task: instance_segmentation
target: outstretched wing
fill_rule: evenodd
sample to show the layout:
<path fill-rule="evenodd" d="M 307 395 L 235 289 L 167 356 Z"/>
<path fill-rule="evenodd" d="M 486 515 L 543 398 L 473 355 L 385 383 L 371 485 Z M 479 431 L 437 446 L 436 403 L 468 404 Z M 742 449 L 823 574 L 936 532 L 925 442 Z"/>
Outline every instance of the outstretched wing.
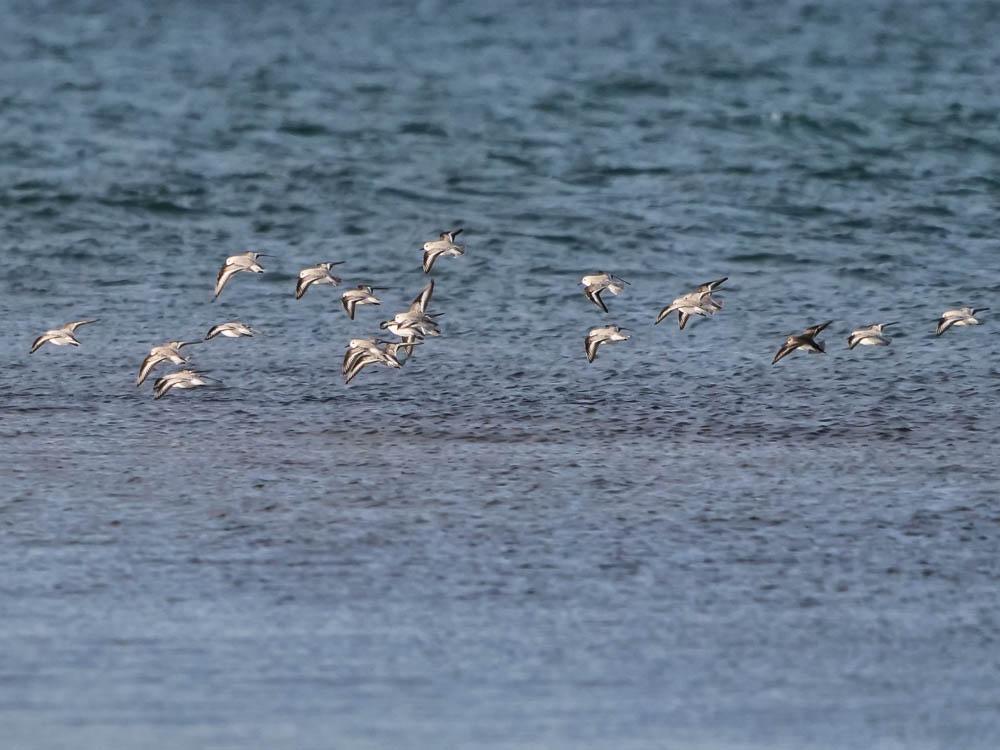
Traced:
<path fill-rule="evenodd" d="M 600 295 L 604 287 L 599 285 L 590 285 L 584 288 L 584 293 L 587 298 L 596 305 L 604 312 L 607 314 L 608 310 Z"/>
<path fill-rule="evenodd" d="M 813 326 L 804 329 L 803 334 L 804 335 L 811 338 L 816 336 L 832 323 L 834 321 L 826 321 L 826 322 Z"/>
<path fill-rule="evenodd" d="M 41 335 L 35 339 L 33 343 L 29 353 L 33 353 L 45 343 L 50 340 L 51 334 L 47 332 Z"/>
<path fill-rule="evenodd" d="M 74 332 L 75 330 L 81 326 L 97 322 L 97 319 L 87 319 L 85 320 L 75 321 L 66 324 L 63 329 L 70 332 Z"/>
<path fill-rule="evenodd" d="M 240 266 L 226 264 L 221 267 L 217 276 L 213 299 L 216 299 L 221 293 L 233 275 L 241 270 Z"/>
<path fill-rule="evenodd" d="M 789 338 L 779 349 L 771 363 L 775 364 L 782 359 L 790 354 L 798 348 L 799 342 L 793 338 Z"/>
<path fill-rule="evenodd" d="M 145 357 L 140 366 L 136 381 L 136 387 L 140 386 L 145 381 L 152 370 L 165 358 L 159 354 L 151 354 Z"/>
<path fill-rule="evenodd" d="M 411 312 L 426 312 L 431 300 L 435 286 L 435 282 L 432 278 L 429 283 L 425 286 L 411 304 L 409 308 Z"/>
<path fill-rule="evenodd" d="M 961 318 L 953 317 L 942 317 L 937 321 L 936 336 L 940 336 L 942 334 L 955 324 Z"/>

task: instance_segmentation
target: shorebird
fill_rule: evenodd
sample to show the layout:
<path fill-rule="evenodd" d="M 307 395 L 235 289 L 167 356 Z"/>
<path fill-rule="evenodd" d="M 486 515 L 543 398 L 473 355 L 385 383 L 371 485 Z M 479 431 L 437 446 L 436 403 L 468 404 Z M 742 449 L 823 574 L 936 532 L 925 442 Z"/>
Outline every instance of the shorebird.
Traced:
<path fill-rule="evenodd" d="M 395 335 L 402 338 L 413 337 L 420 339 L 426 336 L 440 336 L 440 329 L 435 319 L 444 313 L 407 312 L 399 313 L 391 320 L 382 321 L 379 326 L 383 330 L 388 330 Z"/>
<path fill-rule="evenodd" d="M 309 287 L 315 284 L 329 284 L 335 286 L 339 285 L 342 279 L 331 273 L 332 266 L 341 265 L 343 261 L 337 262 L 325 262 L 303 269 L 299 272 L 295 294 L 297 300 L 301 298 L 306 292 Z"/>
<path fill-rule="evenodd" d="M 980 324 L 974 315 L 989 310 L 989 308 L 981 308 L 975 309 L 971 307 L 962 307 L 962 308 L 947 310 L 943 312 L 937 323 L 936 331 L 936 335 L 939 336 L 953 326 L 960 327 L 976 325 Z"/>
<path fill-rule="evenodd" d="M 358 359 L 378 349 L 378 343 L 376 339 L 351 339 L 347 345 L 342 364 L 342 375 L 345 375 Z"/>
<path fill-rule="evenodd" d="M 182 370 L 164 376 L 157 379 L 154 383 L 154 399 L 160 399 L 173 388 L 184 389 L 194 388 L 200 386 L 208 385 L 208 378 L 204 374 L 191 370 Z"/>
<path fill-rule="evenodd" d="M 629 336 L 622 332 L 625 330 L 616 325 L 609 325 L 607 326 L 591 328 L 585 339 L 585 350 L 589 362 L 593 362 L 597 358 L 598 348 L 604 343 L 628 340 Z"/>
<path fill-rule="evenodd" d="M 249 326 L 239 321 L 231 321 L 213 326 L 206 335 L 204 340 L 209 340 L 219 335 L 226 337 L 234 338 L 244 336 L 253 336 L 256 332 Z"/>
<path fill-rule="evenodd" d="M 341 297 L 343 307 L 349 318 L 353 320 L 355 315 L 355 310 L 358 305 L 380 305 L 381 301 L 375 296 L 374 292 L 378 290 L 383 290 L 386 288 L 368 286 L 362 284 L 353 289 L 344 292 Z"/>
<path fill-rule="evenodd" d="M 140 366 L 136 381 L 136 387 L 140 386 L 147 378 L 150 373 L 160 364 L 167 361 L 178 365 L 186 363 L 189 359 L 180 352 L 180 348 L 201 342 L 193 341 L 171 341 L 164 344 L 152 347 Z"/>
<path fill-rule="evenodd" d="M 397 370 L 403 365 L 398 356 L 398 352 L 404 345 L 400 343 L 383 342 L 377 339 L 352 339 L 348 344 L 342 364 L 342 374 L 345 379 L 345 384 L 350 383 L 363 368 L 371 364 L 380 364 Z"/>
<path fill-rule="evenodd" d="M 796 350 L 801 349 L 809 352 L 818 353 L 826 353 L 822 345 L 814 340 L 817 335 L 829 325 L 832 321 L 827 322 L 806 328 L 801 334 L 788 336 L 772 361 L 773 365 Z"/>
<path fill-rule="evenodd" d="M 710 316 L 722 309 L 722 300 L 712 296 L 712 293 L 728 280 L 728 276 L 705 283 L 674 300 L 660 311 L 654 324 L 658 324 L 673 312 L 677 311 L 679 328 L 684 329 L 691 315 Z"/>
<path fill-rule="evenodd" d="M 97 322 L 97 319 L 87 319 L 68 323 L 60 328 L 48 330 L 35 339 L 29 353 L 33 353 L 42 346 L 47 343 L 57 346 L 64 346 L 66 345 L 77 346 L 81 345 L 74 335 L 75 330 L 81 326 L 92 323 Z"/>
<path fill-rule="evenodd" d="M 601 293 L 606 289 L 617 297 L 629 282 L 612 274 L 604 272 L 583 276 L 580 283 L 584 286 L 584 293 L 586 297 L 607 314 L 608 309 L 601 297 Z"/>
<path fill-rule="evenodd" d="M 437 240 L 425 242 L 422 247 L 423 251 L 423 273 L 429 273 L 437 259 L 442 256 L 455 257 L 463 255 L 465 251 L 464 246 L 456 243 L 455 238 L 464 230 L 460 228 L 450 231 L 442 232 Z"/>
<path fill-rule="evenodd" d="M 885 327 L 898 324 L 895 322 L 890 322 L 881 324 L 869 324 L 860 328 L 853 330 L 847 339 L 848 343 L 848 349 L 852 349 L 859 345 L 866 346 L 886 346 L 890 344 L 891 340 L 882 333 Z"/>
<path fill-rule="evenodd" d="M 433 295 L 435 285 L 433 278 L 413 300 L 407 310 L 401 313 L 397 313 L 391 321 L 383 321 L 380 325 L 381 330 L 388 330 L 395 335 L 399 336 L 408 356 L 412 355 L 412 347 L 415 341 L 422 339 L 425 335 L 432 336 L 440 335 L 440 329 L 435 319 L 444 313 L 428 313 L 427 310 Z"/>
<path fill-rule="evenodd" d="M 238 272 L 245 271 L 256 273 L 263 273 L 264 269 L 258 262 L 259 257 L 267 257 L 266 254 L 253 251 L 228 257 L 218 272 L 213 300 L 219 296 L 231 278 Z"/>

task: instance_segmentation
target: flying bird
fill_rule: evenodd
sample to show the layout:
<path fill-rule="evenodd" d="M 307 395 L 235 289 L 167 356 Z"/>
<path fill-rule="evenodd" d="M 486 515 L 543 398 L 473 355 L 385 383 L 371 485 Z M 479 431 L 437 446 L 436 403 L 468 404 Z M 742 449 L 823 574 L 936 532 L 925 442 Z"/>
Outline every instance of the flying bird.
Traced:
<path fill-rule="evenodd" d="M 217 299 L 231 278 L 238 272 L 264 273 L 264 268 L 258 263 L 259 257 L 268 257 L 266 254 L 252 251 L 228 257 L 218 272 L 213 300 Z"/>
<path fill-rule="evenodd" d="M 158 400 L 171 390 L 175 388 L 180 389 L 189 389 L 201 386 L 208 385 L 208 378 L 204 374 L 191 370 L 182 370 L 158 378 L 154 383 L 154 400 Z"/>
<path fill-rule="evenodd" d="M 427 313 L 434 291 L 435 283 L 432 278 L 414 299 L 406 311 L 402 313 L 397 313 L 392 321 L 383 321 L 380 325 L 381 330 L 387 330 L 401 338 L 401 342 L 407 356 L 412 356 L 412 347 L 415 341 L 422 338 L 426 335 L 435 336 L 441 334 L 435 318 L 444 313 Z"/>
<path fill-rule="evenodd" d="M 691 315 L 710 316 L 722 309 L 722 299 L 713 297 L 712 293 L 728 280 L 728 276 L 699 285 L 696 289 L 677 298 L 661 310 L 656 319 L 654 325 L 658 324 L 672 313 L 677 311 L 679 328 L 684 329 Z"/>
<path fill-rule="evenodd" d="M 208 332 L 205 337 L 206 341 L 221 335 L 225 337 L 234 338 L 244 336 L 252 337 L 257 332 L 249 326 L 239 321 L 231 321 L 213 326 Z"/>
<path fill-rule="evenodd" d="M 179 365 L 187 362 L 188 358 L 181 353 L 181 348 L 198 343 L 197 341 L 171 341 L 164 344 L 152 347 L 140 366 L 136 381 L 136 387 L 140 386 L 147 378 L 150 373 L 161 363 L 168 362 Z"/>
<path fill-rule="evenodd" d="M 852 350 L 858 345 L 867 346 L 886 346 L 890 344 L 891 340 L 883 332 L 885 327 L 896 325 L 898 322 L 891 322 L 880 324 L 870 324 L 856 329 L 851 332 L 848 338 L 848 348 Z"/>
<path fill-rule="evenodd" d="M 339 285 L 342 279 L 333 274 L 331 270 L 334 266 L 343 264 L 343 260 L 338 262 L 325 262 L 303 269 L 299 272 L 295 294 L 296 300 L 300 299 L 306 292 L 309 287 L 315 284 L 327 284 L 335 286 Z"/>
<path fill-rule="evenodd" d="M 583 276 L 580 283 L 584 288 L 584 293 L 586 297 L 607 314 L 608 309 L 600 294 L 606 289 L 614 295 L 619 295 L 629 283 L 623 279 L 607 272 L 599 272 L 595 274 Z"/>
<path fill-rule="evenodd" d="M 435 319 L 444 313 L 427 313 L 406 311 L 395 315 L 394 319 L 380 322 L 381 330 L 387 330 L 405 340 L 410 336 L 421 339 L 427 336 L 440 336 L 440 329 Z"/>
<path fill-rule="evenodd" d="M 460 228 L 450 231 L 442 232 L 437 240 L 425 242 L 422 247 L 423 251 L 423 270 L 425 274 L 430 272 L 436 260 L 440 257 L 457 257 L 463 255 L 465 251 L 464 246 L 456 243 L 455 238 L 464 230 Z"/>
<path fill-rule="evenodd" d="M 366 366 L 373 364 L 380 364 L 390 368 L 399 369 L 405 360 L 399 360 L 398 352 L 406 345 L 398 342 L 386 342 L 375 339 L 354 339 L 349 342 L 342 365 L 342 372 L 346 384 L 350 383 Z M 419 344 L 418 342 L 409 346 Z"/>
<path fill-rule="evenodd" d="M 592 362 L 596 359 L 598 352 L 598 348 L 603 344 L 611 342 L 624 341 L 629 339 L 629 335 L 625 334 L 623 329 L 616 325 L 609 325 L 607 326 L 591 328 L 585 339 L 585 349 L 588 362 Z"/>
<path fill-rule="evenodd" d="M 782 359 L 798 349 L 814 353 L 825 353 L 825 350 L 820 342 L 815 341 L 815 337 L 829 325 L 832 321 L 827 322 L 806 328 L 801 334 L 788 336 L 772 361 L 773 365 Z"/>
<path fill-rule="evenodd" d="M 343 307 L 350 319 L 354 320 L 356 307 L 360 305 L 380 305 L 381 301 L 375 296 L 374 292 L 383 290 L 386 288 L 378 287 L 374 287 L 362 284 L 353 289 L 344 292 L 341 297 Z"/>
<path fill-rule="evenodd" d="M 97 322 L 97 319 L 88 319 L 68 323 L 60 328 L 48 330 L 35 339 L 29 353 L 33 353 L 42 346 L 47 343 L 57 346 L 63 346 L 68 345 L 77 347 L 81 345 L 73 333 L 81 326 Z"/>
<path fill-rule="evenodd" d="M 981 308 L 975 309 L 971 307 L 962 307 L 962 308 L 947 310 L 943 312 L 937 323 L 936 331 L 936 335 L 939 336 L 952 327 L 960 327 L 978 325 L 980 324 L 975 316 L 979 313 L 989 310 L 989 308 Z"/>

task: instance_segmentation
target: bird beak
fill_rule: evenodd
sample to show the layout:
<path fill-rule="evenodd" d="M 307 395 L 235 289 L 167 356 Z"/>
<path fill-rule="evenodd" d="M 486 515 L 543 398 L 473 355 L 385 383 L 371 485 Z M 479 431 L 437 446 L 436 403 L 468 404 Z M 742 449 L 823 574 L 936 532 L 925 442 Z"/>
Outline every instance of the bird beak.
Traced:
<path fill-rule="evenodd" d="M 882 325 L 885 327 L 895 325 L 899 324 L 898 323 L 898 321 L 893 321 L 895 322 L 889 322 Z"/>
<path fill-rule="evenodd" d="M 338 261 L 336 262 L 329 262 L 328 261 L 329 265 L 334 266 L 343 264 L 347 261 Z"/>
<path fill-rule="evenodd" d="M 982 312 L 987 311 L 991 308 L 980 308 L 978 309 L 974 309 L 973 312 L 974 315 L 979 313 Z"/>

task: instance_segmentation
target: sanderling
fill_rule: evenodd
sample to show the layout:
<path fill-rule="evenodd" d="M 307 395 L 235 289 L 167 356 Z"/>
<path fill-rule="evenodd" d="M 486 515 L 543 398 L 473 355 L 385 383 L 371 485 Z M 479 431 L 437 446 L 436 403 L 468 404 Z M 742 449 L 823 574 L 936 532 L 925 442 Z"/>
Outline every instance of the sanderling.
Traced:
<path fill-rule="evenodd" d="M 339 285 L 342 279 L 331 273 L 332 266 L 341 265 L 343 261 L 336 262 L 325 262 L 303 269 L 299 272 L 295 294 L 295 299 L 300 299 L 306 292 L 309 287 L 315 284 L 327 284 L 335 286 Z"/>
<path fill-rule="evenodd" d="M 463 255 L 465 251 L 464 246 L 456 243 L 455 238 L 464 230 L 460 228 L 450 231 L 442 232 L 437 240 L 425 242 L 422 247 L 423 251 L 423 273 L 429 273 L 437 259 L 442 256 L 455 257 Z"/>
<path fill-rule="evenodd" d="M 189 360 L 179 351 L 183 347 L 198 343 L 197 341 L 171 341 L 164 344 L 152 347 L 140 366 L 136 381 L 136 387 L 140 386 L 160 363 L 168 361 L 174 364 L 184 364 Z"/>
<path fill-rule="evenodd" d="M 883 334 L 884 327 L 895 325 L 898 322 L 890 322 L 881 324 L 870 324 L 856 329 L 851 332 L 847 340 L 849 349 L 852 349 L 859 345 L 866 346 L 888 346 L 892 340 Z"/>
<path fill-rule="evenodd" d="M 617 297 L 629 282 L 614 275 L 606 272 L 597 272 L 599 273 L 583 276 L 580 282 L 583 287 L 585 296 L 607 314 L 608 309 L 601 297 L 601 293 L 606 289 Z"/>
<path fill-rule="evenodd" d="M 814 340 L 817 335 L 829 325 L 832 321 L 827 322 L 806 328 L 801 334 L 788 336 L 772 361 L 773 365 L 796 350 L 801 349 L 805 351 L 816 353 L 826 353 L 822 345 Z"/>
<path fill-rule="evenodd" d="M 184 389 L 194 388 L 200 386 L 208 385 L 208 378 L 204 374 L 191 370 L 182 370 L 158 378 L 154 383 L 154 399 L 160 399 L 173 388 Z"/>
<path fill-rule="evenodd" d="M 971 326 L 980 324 L 974 315 L 986 311 L 990 308 L 981 308 L 975 309 L 971 307 L 962 307 L 962 308 L 947 310 L 943 312 L 937 323 L 936 331 L 936 335 L 939 336 L 953 326 L 958 327 Z"/>
<path fill-rule="evenodd" d="M 239 321 L 232 321 L 220 324 L 212 327 L 205 336 L 206 341 L 219 336 L 234 338 L 244 336 L 252 336 L 257 332 L 249 326 Z"/>
<path fill-rule="evenodd" d="M 228 257 L 218 272 L 213 300 L 217 298 L 232 277 L 238 272 L 245 271 L 256 273 L 263 273 L 264 269 L 258 262 L 259 257 L 267 257 L 266 254 L 253 251 Z"/>
<path fill-rule="evenodd" d="M 395 335 L 405 339 L 412 336 L 419 338 L 427 336 L 440 336 L 440 327 L 435 319 L 444 313 L 407 312 L 399 313 L 392 320 L 382 321 L 379 326 L 383 330 L 388 330 Z"/>
<path fill-rule="evenodd" d="M 398 370 L 402 365 L 397 353 L 403 344 L 382 341 L 375 339 L 354 339 L 349 342 L 342 366 L 342 373 L 347 384 L 368 365 L 377 363 Z"/>
<path fill-rule="evenodd" d="M 722 309 L 722 300 L 712 296 L 712 293 L 726 281 L 729 277 L 724 277 L 706 283 L 674 300 L 660 311 L 653 325 L 657 324 L 676 311 L 678 315 L 679 329 L 684 329 L 691 315 L 710 316 Z"/>
<path fill-rule="evenodd" d="M 590 329 L 585 339 L 585 350 L 589 362 L 593 362 L 597 358 L 598 348 L 604 343 L 628 340 L 629 336 L 622 332 L 625 330 L 616 325 L 609 325 L 607 326 L 597 327 Z"/>
<path fill-rule="evenodd" d="M 68 323 L 60 328 L 49 330 L 40 335 L 33 343 L 29 353 L 33 353 L 39 348 L 47 343 L 57 346 L 61 346 L 70 345 L 79 347 L 80 343 L 73 334 L 78 327 L 92 323 L 97 322 L 97 319 L 88 319 Z"/>
<path fill-rule="evenodd" d="M 358 305 L 380 305 L 381 301 L 373 294 L 377 290 L 383 290 L 386 288 L 368 286 L 362 284 L 353 289 L 344 292 L 341 297 L 343 307 L 349 318 L 353 320 L 355 315 L 355 310 Z"/>

